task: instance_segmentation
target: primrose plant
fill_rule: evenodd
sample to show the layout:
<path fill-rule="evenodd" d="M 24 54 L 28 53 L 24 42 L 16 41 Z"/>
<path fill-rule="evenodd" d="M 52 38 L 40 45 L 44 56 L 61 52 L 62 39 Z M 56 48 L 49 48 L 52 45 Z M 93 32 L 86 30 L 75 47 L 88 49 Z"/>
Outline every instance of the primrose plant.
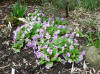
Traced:
<path fill-rule="evenodd" d="M 68 23 L 62 18 L 60 19 L 61 18 L 57 18 L 53 19 L 55 18 L 46 17 L 42 12 L 43 11 L 35 11 L 34 13 L 30 13 L 27 18 L 30 22 L 25 24 L 20 27 L 17 28 L 14 32 L 14 39 L 13 37 L 14 41 L 13 47 L 15 51 L 16 52 L 20 52 L 21 49 L 27 49 L 32 48 L 36 57 L 36 61 L 37 65 L 40 65 L 45 64 L 45 66 L 48 70 L 49 69 L 54 65 L 54 63 L 60 62 L 64 64 L 67 62 L 71 63 L 78 62 L 82 60 L 83 60 L 83 56 L 85 55 L 85 51 L 84 51 L 80 53 L 78 47 L 79 47 L 78 40 L 75 38 L 80 35 L 79 34 L 71 29 L 69 30 L 71 31 L 67 30 L 66 24 Z"/>

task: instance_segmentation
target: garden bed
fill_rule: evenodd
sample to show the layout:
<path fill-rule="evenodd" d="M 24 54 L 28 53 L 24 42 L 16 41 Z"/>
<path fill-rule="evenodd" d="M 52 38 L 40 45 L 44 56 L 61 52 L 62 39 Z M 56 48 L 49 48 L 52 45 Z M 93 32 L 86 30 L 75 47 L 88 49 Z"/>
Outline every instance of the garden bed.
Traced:
<path fill-rule="evenodd" d="M 36 58 L 34 54 L 32 49 L 23 50 L 22 49 L 20 53 L 15 53 L 13 49 L 12 50 L 13 40 L 13 31 L 18 27 L 12 26 L 12 27 L 11 31 L 6 29 L 7 28 L 7 24 L 5 27 L 0 27 L 0 29 L 3 29 L 0 36 L 0 74 L 11 74 L 12 69 L 13 67 L 16 71 L 16 73 L 14 74 L 70 74 L 72 66 L 72 64 L 68 63 L 67 62 L 64 66 L 64 64 L 58 63 L 54 64 L 54 65 L 51 69 L 47 70 L 45 69 L 44 65 L 38 66 L 37 66 L 35 61 L 36 59 Z M 74 11 L 69 12 L 70 16 L 67 20 L 69 24 L 68 27 L 69 25 L 74 26 L 76 26 L 81 29 L 86 30 L 84 33 L 86 33 L 89 28 L 91 30 L 94 31 L 96 30 L 92 29 L 91 28 L 88 24 L 82 25 L 83 24 L 81 20 L 85 20 L 85 22 L 88 18 L 88 20 L 92 20 L 96 17 L 100 16 L 100 14 L 97 12 L 93 13 L 95 12 L 88 13 L 81 11 L 76 10 Z M 74 66 L 75 70 L 73 74 L 79 74 L 87 72 L 87 71 L 90 72 L 94 73 L 95 71 L 96 70 L 92 67 L 88 66 L 88 67 L 85 71 L 83 67 L 84 60 L 82 61 L 78 64 L 74 64 Z M 9 8 L 10 10 L 9 6 L 10 8 L 10 3 L 6 2 L 8 3 L 4 3 L 5 7 L 1 9 L 2 12 L 0 16 L 3 16 L 1 17 L 0 17 L 1 21 L 0 26 L 6 23 L 4 23 L 4 18 L 7 14 L 8 16 L 10 11 Z M 79 38 L 80 43 L 83 44 L 88 42 L 86 41 L 85 43 L 84 36 L 83 38 Z M 34 11 L 33 8 L 36 8 L 33 6 L 29 6 L 28 13 Z M 97 24 L 100 24 L 100 23 L 98 23 L 99 21 L 97 20 Z M 2 9 L 7 8 L 5 11 Z M 79 15 L 77 14 L 78 12 L 79 14 Z M 87 65 L 89 64 L 87 63 L 86 63 Z M 6 31 L 3 31 L 4 30 Z"/>

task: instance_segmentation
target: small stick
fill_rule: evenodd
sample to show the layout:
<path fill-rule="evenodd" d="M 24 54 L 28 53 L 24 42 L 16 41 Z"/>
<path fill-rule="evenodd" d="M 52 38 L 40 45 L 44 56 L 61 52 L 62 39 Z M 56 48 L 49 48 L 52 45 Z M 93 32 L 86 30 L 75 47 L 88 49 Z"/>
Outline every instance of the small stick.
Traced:
<path fill-rule="evenodd" d="M 13 67 L 12 70 L 11 74 L 15 74 L 15 69 Z"/>

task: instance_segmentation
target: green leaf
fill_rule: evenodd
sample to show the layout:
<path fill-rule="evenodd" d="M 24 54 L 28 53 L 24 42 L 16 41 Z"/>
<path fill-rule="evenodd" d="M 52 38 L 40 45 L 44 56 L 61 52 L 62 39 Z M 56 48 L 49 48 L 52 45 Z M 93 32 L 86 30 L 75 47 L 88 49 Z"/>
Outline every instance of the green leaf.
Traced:
<path fill-rule="evenodd" d="M 55 48 L 53 48 L 53 50 L 52 54 L 55 55 L 56 55 L 57 52 Z"/>
<path fill-rule="evenodd" d="M 47 66 L 51 68 L 53 66 L 53 62 L 47 62 L 46 65 Z"/>
<path fill-rule="evenodd" d="M 52 59 L 51 57 L 51 61 L 56 61 L 57 58 L 53 57 Z"/>
<path fill-rule="evenodd" d="M 39 63 L 41 65 L 45 63 L 45 61 L 44 60 L 40 60 Z"/>
<path fill-rule="evenodd" d="M 57 53 L 61 54 L 65 51 L 60 51 Z"/>
<path fill-rule="evenodd" d="M 69 59 L 66 55 L 65 60 L 67 61 Z"/>
<path fill-rule="evenodd" d="M 20 52 L 20 49 L 15 49 L 13 50 L 17 53 Z"/>

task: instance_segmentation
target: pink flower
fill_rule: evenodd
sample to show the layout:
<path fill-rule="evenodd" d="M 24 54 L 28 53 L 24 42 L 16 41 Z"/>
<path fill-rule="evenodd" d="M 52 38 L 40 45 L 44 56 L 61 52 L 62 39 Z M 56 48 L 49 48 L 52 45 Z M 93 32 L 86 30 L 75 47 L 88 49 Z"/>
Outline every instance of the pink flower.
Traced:
<path fill-rule="evenodd" d="M 81 54 L 82 55 L 84 56 L 86 53 L 86 51 L 84 49 Z"/>
<path fill-rule="evenodd" d="M 60 33 L 60 30 L 57 30 L 54 34 L 56 35 Z"/>
<path fill-rule="evenodd" d="M 72 28 L 70 28 L 70 31 L 72 31 Z"/>
<path fill-rule="evenodd" d="M 65 34 L 65 37 L 69 37 L 69 34 Z"/>
<path fill-rule="evenodd" d="M 27 42 L 31 42 L 31 40 L 27 38 L 24 40 Z"/>
<path fill-rule="evenodd" d="M 62 18 L 60 19 L 63 21 L 66 19 Z"/>
<path fill-rule="evenodd" d="M 73 50 L 74 48 L 73 44 L 72 46 L 71 44 L 69 47 L 70 50 Z"/>
<path fill-rule="evenodd" d="M 62 25 L 61 27 L 62 29 L 66 28 L 66 26 Z"/>
<path fill-rule="evenodd" d="M 51 50 L 49 46 L 47 49 L 47 52 L 50 54 L 52 54 L 52 48 Z"/>
<path fill-rule="evenodd" d="M 42 56 L 44 57 L 46 61 L 50 61 L 50 59 L 46 56 L 48 55 L 43 54 Z"/>
<path fill-rule="evenodd" d="M 76 39 L 74 39 L 75 43 L 78 43 L 78 40 Z"/>
<path fill-rule="evenodd" d="M 79 61 L 82 61 L 83 59 L 83 55 L 80 55 L 79 57 Z"/>
<path fill-rule="evenodd" d="M 68 39 L 68 42 L 71 43 L 72 42 L 71 39 Z"/>
<path fill-rule="evenodd" d="M 37 58 L 41 58 L 41 56 L 45 55 L 41 52 L 35 52 L 35 54 Z"/>
<path fill-rule="evenodd" d="M 65 44 L 64 47 L 67 47 L 67 44 Z"/>
<path fill-rule="evenodd" d="M 55 53 L 57 54 L 53 57 L 57 58 L 59 55 L 59 53 Z"/>
<path fill-rule="evenodd" d="M 76 32 L 72 32 L 72 34 L 70 34 L 70 38 L 71 36 L 73 39 Z"/>
<path fill-rule="evenodd" d="M 72 63 L 72 60 L 70 59 L 67 61 L 70 63 Z"/>
<path fill-rule="evenodd" d="M 76 37 L 79 37 L 79 34 L 77 32 Z"/>
<path fill-rule="evenodd" d="M 62 47 L 62 51 L 64 51 L 64 49 L 66 48 Z"/>
<path fill-rule="evenodd" d="M 37 18 L 39 23 L 40 21 L 41 23 L 41 18 L 40 17 Z"/>
<path fill-rule="evenodd" d="M 38 50 L 40 50 L 41 46 L 38 46 Z"/>
<path fill-rule="evenodd" d="M 58 36 L 59 35 L 54 35 L 53 37 L 54 41 Z"/>
<path fill-rule="evenodd" d="M 43 25 L 44 23 L 43 28 L 45 29 L 50 26 L 49 22 L 44 22 Z"/>
<path fill-rule="evenodd" d="M 58 46 L 53 46 L 57 49 L 58 49 Z"/>
<path fill-rule="evenodd" d="M 64 53 L 62 56 L 65 58 L 65 57 Z"/>
<path fill-rule="evenodd" d="M 46 39 L 50 39 L 50 37 L 49 33 L 46 33 L 46 37 L 45 35 Z"/>
<path fill-rule="evenodd" d="M 47 44 L 49 44 L 50 43 L 48 39 Z"/>
<path fill-rule="evenodd" d="M 41 43 L 44 43 L 44 40 L 41 40 Z"/>
<path fill-rule="evenodd" d="M 70 57 L 70 53 L 69 52 L 65 55 L 69 57 Z"/>

